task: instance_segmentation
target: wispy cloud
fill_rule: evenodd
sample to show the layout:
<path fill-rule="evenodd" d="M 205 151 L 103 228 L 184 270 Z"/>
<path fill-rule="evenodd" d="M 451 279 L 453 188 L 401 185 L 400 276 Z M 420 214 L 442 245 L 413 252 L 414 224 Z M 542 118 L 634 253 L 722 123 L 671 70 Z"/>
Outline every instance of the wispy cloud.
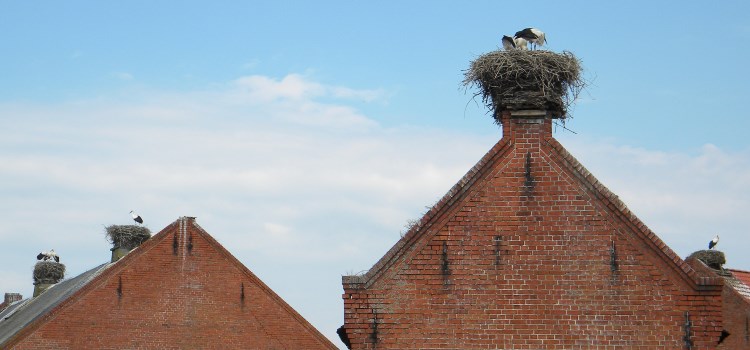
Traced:
<path fill-rule="evenodd" d="M 125 81 L 129 81 L 134 79 L 134 77 L 131 73 L 125 72 L 113 72 L 112 71 L 111 76 L 116 79 Z"/>
<path fill-rule="evenodd" d="M 78 242 L 98 233 L 82 231 L 87 221 L 98 231 L 101 224 L 128 223 L 127 211 L 137 209 L 156 230 L 181 215 L 194 215 L 238 256 L 261 256 L 270 261 L 335 264 L 327 273 L 339 273 L 350 268 L 363 269 L 396 240 L 403 223 L 441 195 L 478 159 L 495 140 L 426 129 L 419 131 L 384 128 L 349 103 L 371 101 L 372 91 L 324 85 L 293 73 L 280 79 L 262 76 L 243 77 L 216 89 L 183 93 L 149 93 L 138 99 L 125 102 L 115 99 L 77 101 L 56 105 L 0 105 L 0 114 L 8 116 L 0 133 L 0 188 L 7 198 L 0 206 L 7 218 L 31 218 L 43 212 L 50 219 L 39 222 L 21 219 L 0 230 L 0 238 L 28 248 L 25 255 L 19 250 L 2 258 L 8 261 L 24 261 L 34 251 L 50 245 L 44 232 L 60 232 Z M 62 254 L 91 254 L 84 251 L 92 243 L 72 245 L 61 239 L 54 246 Z M 87 259 L 67 258 L 69 264 L 80 262 L 85 269 Z M 448 138 L 459 141 L 456 145 L 439 141 Z M 15 287 L 26 287 L 26 280 L 14 282 Z M 107 244 L 98 238 L 94 247 Z"/>
<path fill-rule="evenodd" d="M 257 59 L 252 59 L 254 60 L 251 60 L 242 64 L 241 68 L 244 70 L 252 70 L 256 68 L 260 65 L 261 61 Z"/>
<path fill-rule="evenodd" d="M 750 227 L 750 219 L 746 214 L 750 208 L 750 150 L 729 152 L 711 144 L 707 144 L 694 151 L 668 152 L 589 140 L 572 142 L 569 148 L 598 178 L 614 192 L 653 230 L 673 249 L 684 258 L 692 252 L 703 249 L 710 238 L 717 233 L 722 235 L 722 250 L 726 252 L 730 266 L 750 267 L 750 260 L 743 252 L 750 248 L 750 243 L 746 238 L 745 228 Z"/>

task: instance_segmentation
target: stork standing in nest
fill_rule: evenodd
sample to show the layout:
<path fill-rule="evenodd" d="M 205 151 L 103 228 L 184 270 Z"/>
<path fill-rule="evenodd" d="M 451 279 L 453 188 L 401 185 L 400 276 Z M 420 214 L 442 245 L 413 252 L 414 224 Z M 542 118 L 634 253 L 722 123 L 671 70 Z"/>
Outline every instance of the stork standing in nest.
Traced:
<path fill-rule="evenodd" d="M 713 250 L 716 245 L 718 244 L 719 240 L 719 235 L 717 235 L 708 243 L 709 250 Z"/>
<path fill-rule="evenodd" d="M 505 34 L 502 38 L 502 44 L 504 49 L 510 51 L 508 50 L 512 50 L 516 48 L 516 44 L 513 38 L 506 35 Z"/>
<path fill-rule="evenodd" d="M 515 33 L 514 37 L 516 40 L 523 39 L 532 44 L 532 49 L 536 49 L 536 46 L 543 46 L 547 42 L 544 32 L 536 28 L 526 28 L 522 30 Z M 516 41 L 516 47 L 520 44 Z"/>
<path fill-rule="evenodd" d="M 134 221 L 138 224 L 143 224 L 143 220 L 140 215 L 131 210 L 130 213 Z"/>
<path fill-rule="evenodd" d="M 54 261 L 59 263 L 60 259 L 59 257 L 54 250 L 55 249 L 51 249 L 48 251 L 44 251 L 40 252 L 37 256 L 37 260 L 44 261 L 49 261 L 54 260 Z"/>

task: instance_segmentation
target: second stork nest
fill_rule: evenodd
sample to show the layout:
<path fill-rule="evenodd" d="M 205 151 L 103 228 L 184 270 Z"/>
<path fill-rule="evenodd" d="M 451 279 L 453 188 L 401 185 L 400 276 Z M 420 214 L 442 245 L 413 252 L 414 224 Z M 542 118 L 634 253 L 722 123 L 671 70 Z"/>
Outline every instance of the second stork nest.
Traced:
<path fill-rule="evenodd" d="M 64 278 L 65 270 L 65 265 L 54 261 L 40 261 L 35 264 L 33 274 L 34 284 L 53 284 L 57 283 Z"/>
<path fill-rule="evenodd" d="M 125 248 L 126 249 L 131 250 L 137 247 L 151 237 L 151 232 L 147 227 L 132 225 L 112 225 L 105 228 L 105 233 L 108 240 L 115 247 Z"/>
<path fill-rule="evenodd" d="M 484 103 L 494 114 L 495 120 L 499 125 L 501 112 L 513 110 L 538 109 L 552 111 L 553 117 L 563 119 L 567 117 L 568 109 L 586 84 L 582 78 L 580 61 L 570 52 L 557 53 L 545 51 L 508 50 L 510 51 L 493 51 L 480 56 L 472 62 L 470 67 L 465 73 L 463 84 L 466 88 L 476 85 L 481 90 L 474 95 L 481 96 Z"/>

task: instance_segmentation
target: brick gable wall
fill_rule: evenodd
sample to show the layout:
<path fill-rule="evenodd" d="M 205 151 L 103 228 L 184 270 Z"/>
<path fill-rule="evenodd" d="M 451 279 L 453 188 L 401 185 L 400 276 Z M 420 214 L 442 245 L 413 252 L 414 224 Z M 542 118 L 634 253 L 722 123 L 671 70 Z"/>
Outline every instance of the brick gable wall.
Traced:
<path fill-rule="evenodd" d="M 538 123 L 530 119 L 510 120 L 508 115 L 503 125 L 503 138 L 496 148 L 504 153 L 485 165 L 462 197 L 433 215 L 419 232 L 412 232 L 362 279 L 344 278 L 345 327 L 354 349 L 578 349 L 601 348 L 654 349 L 686 349 L 685 333 L 690 332 L 690 349 L 713 349 L 721 331 L 721 289 L 707 287 L 700 291 L 688 281 L 680 266 L 665 258 L 663 251 L 609 207 L 596 192 L 590 190 L 568 169 L 551 142 L 551 119 Z"/>
<path fill-rule="evenodd" d="M 717 349 L 733 350 L 740 349 L 750 349 L 750 301 L 744 297 L 740 295 L 732 288 L 727 286 L 723 292 L 723 305 L 722 309 L 725 329 L 729 334 Z"/>
<path fill-rule="evenodd" d="M 182 218 L 114 265 L 51 313 L 47 318 L 16 339 L 14 349 L 285 349 L 335 349 L 335 347 L 222 248 L 190 219 Z"/>

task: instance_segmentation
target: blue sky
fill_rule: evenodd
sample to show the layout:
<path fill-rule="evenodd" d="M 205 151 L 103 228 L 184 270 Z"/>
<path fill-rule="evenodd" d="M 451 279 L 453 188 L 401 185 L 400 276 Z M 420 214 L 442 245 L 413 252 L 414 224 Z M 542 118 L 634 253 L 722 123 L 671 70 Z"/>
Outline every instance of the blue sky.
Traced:
<path fill-rule="evenodd" d="M 520 7 L 509 2 L 383 2 L 146 2 L 0 2 L 0 232 L 0 292 L 31 294 L 32 257 L 41 249 L 56 248 L 73 276 L 109 258 L 102 225 L 129 223 L 128 211 L 136 208 L 155 232 L 184 214 L 192 217 L 326 335 L 337 342 L 334 330 L 342 321 L 340 275 L 366 270 L 397 241 L 402 227 L 440 197 L 500 138 L 500 131 L 477 100 L 460 85 L 471 59 L 500 46 L 500 37 L 532 25 L 546 31 L 550 51 L 571 51 L 582 60 L 585 77 L 591 82 L 565 125 L 576 133 L 558 129 L 554 135 L 682 257 L 701 248 L 718 232 L 731 267 L 750 270 L 746 233 L 750 223 L 750 150 L 746 136 L 750 123 L 747 107 L 750 47 L 750 5 L 747 1 L 697 2 L 630 2 L 542 1 Z"/>

